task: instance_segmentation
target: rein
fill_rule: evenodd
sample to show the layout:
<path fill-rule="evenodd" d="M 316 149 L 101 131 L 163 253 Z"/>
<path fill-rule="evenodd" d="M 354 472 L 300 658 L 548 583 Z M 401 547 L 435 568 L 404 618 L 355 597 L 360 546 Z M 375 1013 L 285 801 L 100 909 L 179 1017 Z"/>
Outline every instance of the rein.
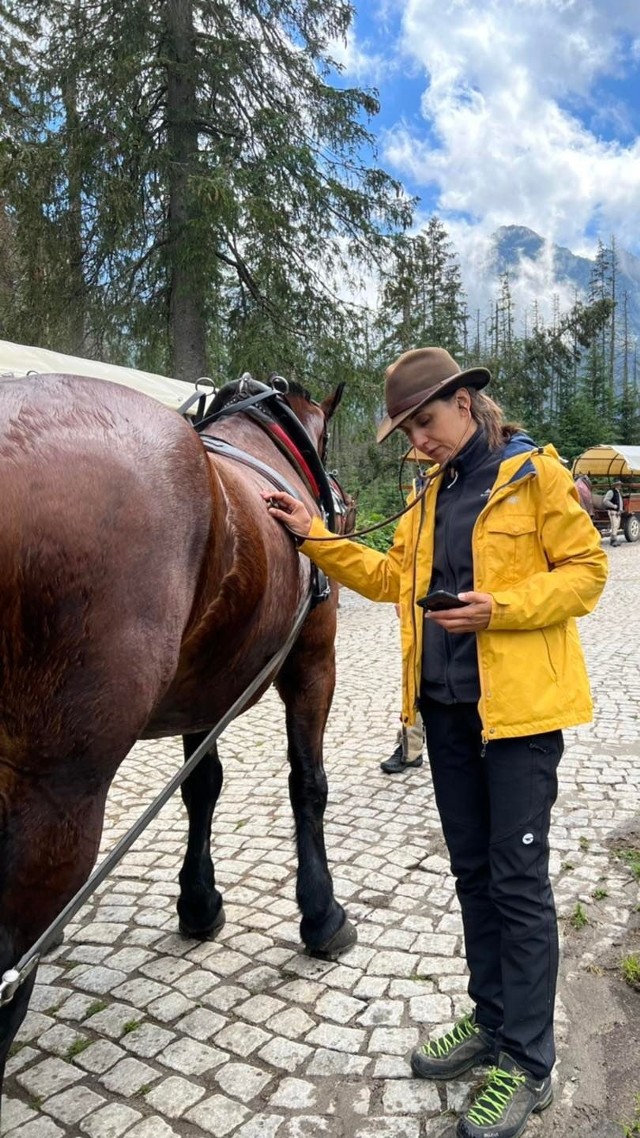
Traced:
<path fill-rule="evenodd" d="M 449 463 L 459 452 L 465 440 L 468 426 L 463 432 L 455 445 L 450 451 L 445 462 L 439 464 L 437 468 L 433 473 L 425 475 L 423 483 L 420 487 L 413 501 L 396 513 L 384 519 L 380 522 L 353 532 L 347 535 L 338 535 L 334 533 L 328 536 L 311 537 L 307 536 L 301 540 L 312 542 L 322 542 L 340 540 L 346 537 L 352 539 L 360 537 L 383 528 L 400 518 L 413 509 L 421 502 L 431 484 L 444 473 Z M 403 466 L 414 447 L 410 447 L 401 460 L 399 478 L 400 483 Z"/>
<path fill-rule="evenodd" d="M 348 539 L 352 540 L 384 528 L 411 511 L 421 502 L 432 482 L 444 473 L 445 468 L 441 466 L 432 474 L 426 476 L 415 498 L 401 510 L 379 522 L 347 534 L 339 534 L 333 533 L 329 536 L 307 536 L 300 540 L 306 542 L 324 542 Z"/>

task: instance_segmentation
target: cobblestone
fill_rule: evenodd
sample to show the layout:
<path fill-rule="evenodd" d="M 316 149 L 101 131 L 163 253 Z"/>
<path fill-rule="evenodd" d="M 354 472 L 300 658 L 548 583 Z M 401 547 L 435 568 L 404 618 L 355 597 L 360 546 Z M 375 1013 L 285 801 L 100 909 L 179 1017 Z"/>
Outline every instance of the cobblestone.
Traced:
<path fill-rule="evenodd" d="M 468 1100 L 472 1084 L 462 1079 L 444 1089 L 411 1078 L 407 1055 L 418 1040 L 446 1029 L 468 1004 L 460 918 L 426 765 L 396 780 L 382 775 L 377 764 L 392 750 L 399 700 L 398 627 L 390 607 L 372 605 L 344 591 L 339 617 L 337 690 L 324 745 L 329 786 L 325 839 L 337 895 L 358 927 L 359 945 L 337 963 L 311 959 L 300 950 L 283 710 L 273 692 L 227 730 L 220 747 L 225 766 L 225 787 L 213 821 L 216 878 L 225 896 L 227 923 L 216 942 L 194 943 L 177 935 L 175 905 L 186 824 L 178 795 L 69 926 L 64 943 L 41 966 L 30 1009 L 7 1065 L 2 1138 L 297 1138 L 421 1138 L 442 1133 L 442 1108 L 458 1111 Z M 563 937 L 578 901 L 599 937 L 579 966 L 597 968 L 604 950 L 614 953 L 640 897 L 637 885 L 608 849 L 608 838 L 640 810 L 640 689 L 637 660 L 640 547 L 624 544 L 612 556 L 612 578 L 597 612 L 581 623 L 596 703 L 595 724 L 568 731 L 551 836 L 553 877 Z M 138 743 L 119 770 L 109 796 L 102 849 L 110 849 L 182 761 L 180 740 Z M 558 1001 L 559 1083 L 564 1102 L 573 1093 L 569 1079 L 563 1086 L 563 1057 L 568 1027 L 561 982 Z"/>

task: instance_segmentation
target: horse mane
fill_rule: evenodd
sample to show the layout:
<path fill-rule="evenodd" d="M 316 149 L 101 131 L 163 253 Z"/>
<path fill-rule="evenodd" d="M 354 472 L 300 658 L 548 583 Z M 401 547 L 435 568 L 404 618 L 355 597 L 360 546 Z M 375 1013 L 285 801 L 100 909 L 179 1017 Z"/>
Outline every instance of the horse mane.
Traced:
<path fill-rule="evenodd" d="M 313 402 L 312 396 L 309 390 L 296 380 L 288 380 L 288 390 L 287 394 L 303 398 L 307 402 Z"/>

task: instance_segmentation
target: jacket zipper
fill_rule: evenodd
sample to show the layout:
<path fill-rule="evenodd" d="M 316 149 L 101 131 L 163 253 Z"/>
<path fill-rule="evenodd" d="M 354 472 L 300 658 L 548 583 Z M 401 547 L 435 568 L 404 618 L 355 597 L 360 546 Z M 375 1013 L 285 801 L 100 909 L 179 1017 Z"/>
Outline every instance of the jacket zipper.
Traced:
<path fill-rule="evenodd" d="M 535 472 L 520 475 L 520 471 L 534 452 L 530 452 L 525 456 L 525 461 L 506 482 L 492 490 L 485 506 L 478 516 L 474 525 L 472 533 L 472 554 L 474 548 L 476 527 L 492 505 L 496 503 L 496 496 L 508 489 L 516 482 L 520 483 L 535 476 Z M 483 674 L 483 669 L 478 640 L 477 642 L 478 668 L 481 694 L 479 704 L 479 711 L 482 724 L 481 743 L 481 757 L 485 758 L 487 746 L 489 742 L 486 723 L 487 718 L 486 701 L 486 684 Z M 474 579 L 474 591 L 476 588 L 476 583 Z"/>
<path fill-rule="evenodd" d="M 414 543 L 413 558 L 412 589 L 412 603 L 411 607 L 413 632 L 413 641 L 415 657 L 413 664 L 416 695 L 416 705 L 419 699 L 420 681 L 420 675 L 418 675 L 418 638 L 415 608 L 416 610 L 417 566 L 418 552 L 420 535 L 424 516 L 425 502 L 426 495 L 423 495 L 420 505 L 420 512 L 416 539 Z M 405 701 L 408 707 L 408 691 L 406 692 L 407 698 Z M 407 684 L 408 686 L 409 669 L 407 669 Z M 420 669 L 421 667 L 421 652 L 420 654 Z"/>

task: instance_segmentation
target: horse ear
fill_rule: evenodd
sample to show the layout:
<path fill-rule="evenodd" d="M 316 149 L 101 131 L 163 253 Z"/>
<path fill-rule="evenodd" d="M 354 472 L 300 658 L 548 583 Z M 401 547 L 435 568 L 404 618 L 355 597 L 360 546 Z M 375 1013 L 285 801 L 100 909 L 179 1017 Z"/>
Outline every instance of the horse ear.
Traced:
<path fill-rule="evenodd" d="M 335 413 L 341 401 L 345 386 L 345 382 L 341 382 L 332 394 L 326 397 L 320 404 L 327 421 L 331 419 Z"/>

